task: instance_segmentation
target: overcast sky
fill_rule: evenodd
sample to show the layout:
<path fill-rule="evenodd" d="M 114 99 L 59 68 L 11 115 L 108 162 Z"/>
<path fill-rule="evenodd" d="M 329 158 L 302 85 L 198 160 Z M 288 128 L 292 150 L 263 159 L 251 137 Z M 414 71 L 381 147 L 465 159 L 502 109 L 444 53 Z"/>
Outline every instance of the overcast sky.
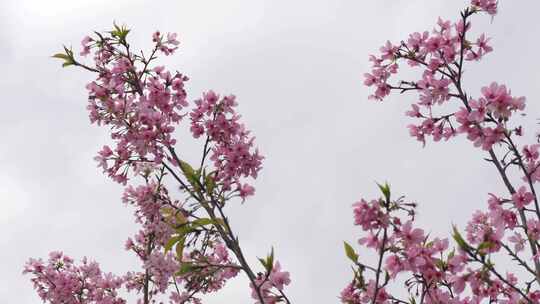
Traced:
<path fill-rule="evenodd" d="M 461 137 L 448 143 L 428 144 L 425 148 L 408 136 L 409 119 L 403 116 L 414 96 L 392 96 L 384 104 L 366 100 L 370 90 L 362 86 L 363 74 L 369 70 L 368 56 L 387 40 L 399 41 L 414 31 L 432 30 L 438 16 L 454 20 L 468 1 L 454 0 L 265 0 L 177 1 L 93 0 L 0 0 L 0 97 L 2 102 L 0 164 L 0 303 L 40 303 L 27 277 L 21 275 L 23 264 L 30 257 L 45 257 L 50 250 L 61 250 L 77 259 L 86 255 L 98 261 L 104 270 L 121 274 L 138 266 L 137 260 L 122 248 L 125 240 L 135 232 L 131 210 L 120 202 L 122 187 L 103 176 L 92 159 L 98 149 L 110 140 L 104 130 L 88 124 L 85 85 L 93 76 L 78 69 L 62 69 L 59 62 L 49 57 L 65 44 L 78 48 L 82 37 L 94 30 L 108 30 L 114 21 L 129 25 L 134 47 L 150 48 L 150 35 L 156 29 L 180 33 L 181 51 L 161 62 L 190 76 L 188 91 L 191 101 L 208 89 L 237 95 L 244 121 L 251 128 L 266 159 L 255 196 L 243 205 L 237 204 L 229 208 L 233 224 L 251 261 L 274 248 L 282 266 L 291 272 L 292 283 L 287 291 L 294 303 L 336 303 L 339 292 L 352 275 L 342 248 L 343 239 L 355 244 L 360 230 L 352 225 L 351 204 L 362 197 L 371 198 L 378 195 L 375 181 L 390 181 L 394 191 L 420 203 L 418 222 L 435 236 L 447 236 L 452 223 L 464 224 L 474 210 L 484 207 L 488 192 L 505 193 L 492 167 L 481 159 L 485 155 Z M 469 93 L 477 95 L 480 86 L 496 81 L 508 84 L 514 94 L 527 96 L 529 115 L 521 120 L 532 138 L 540 112 L 538 48 L 540 2 L 536 0 L 501 0 L 500 13 L 492 22 L 488 16 L 475 17 L 474 28 L 488 32 L 495 50 L 481 63 L 468 66 L 466 80 Z M 251 303 L 247 280 L 240 276 L 204 303 Z"/>

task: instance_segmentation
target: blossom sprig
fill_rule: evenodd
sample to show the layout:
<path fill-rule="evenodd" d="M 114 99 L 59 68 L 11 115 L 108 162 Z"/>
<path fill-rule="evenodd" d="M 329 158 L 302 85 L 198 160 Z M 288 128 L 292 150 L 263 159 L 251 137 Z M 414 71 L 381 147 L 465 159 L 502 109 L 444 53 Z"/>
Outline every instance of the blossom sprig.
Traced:
<path fill-rule="evenodd" d="M 259 272 L 255 281 L 250 284 L 250 287 L 252 291 L 251 295 L 253 299 L 257 300 L 257 304 L 271 303 L 271 304 L 284 302 L 291 303 L 284 292 L 285 286 L 291 283 L 289 272 L 283 271 L 280 262 L 274 260 L 274 251 L 273 247 L 271 253 L 264 259 L 259 257 L 259 260 L 264 268 L 264 272 Z M 263 295 L 264 303 L 259 298 L 259 293 Z"/>
<path fill-rule="evenodd" d="M 127 37 L 129 29 L 115 25 L 115 29 L 106 33 L 96 33 L 92 37 L 86 36 L 82 41 L 82 56 L 92 55 L 93 63 L 88 65 L 75 58 L 73 51 L 65 47 L 65 54 L 58 54 L 53 57 L 67 60 L 63 66 L 74 65 L 99 74 L 97 78 L 86 86 L 89 93 L 88 107 L 90 122 L 111 127 L 111 137 L 116 145 L 113 149 L 105 145 L 95 158 L 108 175 L 116 181 L 125 184 L 128 179 L 128 174 L 133 165 L 140 161 L 159 163 L 166 157 L 167 148 L 177 143 L 172 134 L 184 115 L 183 111 L 188 105 L 186 92 L 184 87 L 188 77 L 178 72 L 172 73 L 161 66 L 151 67 L 158 51 L 168 55 L 174 53 L 179 43 L 176 39 L 176 34 L 168 34 L 166 39 L 158 32 L 153 35 L 154 44 L 149 56 L 132 52 Z"/>
<path fill-rule="evenodd" d="M 268 273 L 271 286 L 258 284 L 258 276 L 246 260 L 237 236 L 225 212 L 227 202 L 237 197 L 243 200 L 255 193 L 250 180 L 257 178 L 263 159 L 255 145 L 255 139 L 240 119 L 234 95 L 219 96 L 211 90 L 190 104 L 184 85 L 189 78 L 177 71 L 172 72 L 154 63 L 159 54 L 170 55 L 177 51 L 179 43 L 177 34 L 154 32 L 152 36 L 153 48 L 148 52 L 133 52 L 128 41 L 129 28 L 115 24 L 113 30 L 103 33 L 97 32 L 82 39 L 79 56 L 91 58 L 89 64 L 77 57 L 72 49 L 65 47 L 64 52 L 52 56 L 64 61 L 63 66 L 75 66 L 97 74 L 96 79 L 88 84 L 88 110 L 91 123 L 109 128 L 113 145 L 104 145 L 95 158 L 104 173 L 117 182 L 126 185 L 122 201 L 134 208 L 135 222 L 140 225 L 139 231 L 125 242 L 125 248 L 135 254 L 141 263 L 141 269 L 128 271 L 125 275 L 117 277 L 113 288 L 101 292 L 109 297 L 95 304 L 120 304 L 123 300 L 115 298 L 116 290 L 122 288 L 139 296 L 138 303 L 144 304 L 155 303 L 167 297 L 170 304 L 201 303 L 200 294 L 216 293 L 225 286 L 226 282 L 242 272 L 248 277 L 255 300 L 261 303 L 290 302 L 283 292 L 283 285 L 290 284 L 289 273 L 282 271 L 278 261 Z M 47 284 L 48 277 L 39 272 L 42 268 L 40 260 L 30 260 L 25 272 L 33 275 L 32 281 L 45 303 L 94 303 L 89 296 L 88 301 L 70 302 L 64 299 L 75 298 L 82 289 L 66 289 L 59 285 Z M 199 166 L 193 166 L 181 158 L 182 147 L 173 135 L 186 116 L 190 118 L 193 137 L 206 137 Z M 182 198 L 174 199 L 169 190 L 172 181 L 182 192 Z M 269 288 L 278 288 L 281 297 L 266 301 Z M 78 270 L 70 265 L 61 272 L 69 276 Z M 55 299 L 57 293 L 63 294 L 62 302 Z"/>
<path fill-rule="evenodd" d="M 123 298 L 119 296 L 119 289 L 124 285 L 124 279 L 113 275 L 109 273 L 103 273 L 98 263 L 91 261 L 86 258 L 82 259 L 81 263 L 78 266 L 73 259 L 59 251 L 54 251 L 49 254 L 49 258 L 46 262 L 40 259 L 30 259 L 25 266 L 23 273 L 33 275 L 31 280 L 38 294 L 43 301 L 48 301 L 52 303 L 81 304 L 79 303 L 98 304 L 124 304 L 127 302 Z"/>
<path fill-rule="evenodd" d="M 535 275 L 531 262 L 523 254 L 527 228 L 519 227 L 517 209 L 510 200 L 504 200 L 492 195 L 488 201 L 489 212 L 477 211 L 467 225 L 465 238 L 455 227 L 453 235 L 456 247 L 450 248 L 448 239 L 430 238 L 424 230 L 414 226 L 416 204 L 404 202 L 403 196 L 394 201 L 383 198 L 368 200 L 362 200 L 354 204 L 354 223 L 362 229 L 362 237 L 357 241 L 361 246 L 374 251 L 379 260 L 375 266 L 362 263 L 352 245 L 345 244 L 346 254 L 354 264 L 354 278 L 343 290 L 340 297 L 342 302 L 350 304 L 371 303 L 478 303 L 490 302 L 515 303 L 537 303 L 537 293 L 530 283 L 509 272 L 505 274 L 499 270 L 494 258 L 498 255 L 508 254 L 522 267 L 528 272 Z M 398 276 L 405 277 L 405 284 L 410 298 L 400 298 L 390 293 L 389 286 Z M 531 219 L 528 234 L 536 240 L 540 237 L 540 226 L 536 220 Z"/>
<path fill-rule="evenodd" d="M 205 133 L 207 141 L 204 153 L 211 153 L 210 158 L 214 163 L 216 170 L 213 176 L 215 182 L 222 183 L 224 190 L 230 190 L 234 185 L 240 197 L 244 198 L 254 194 L 254 188 L 248 184 L 242 184 L 241 177 L 248 177 L 256 178 L 261 168 L 263 158 L 259 153 L 258 149 L 254 148 L 254 138 L 240 121 L 240 115 L 236 113 L 236 97 L 232 95 L 221 97 L 214 92 L 210 91 L 203 94 L 203 98 L 195 101 L 197 106 L 190 112 L 191 126 L 190 130 L 196 139 Z"/>
<path fill-rule="evenodd" d="M 459 21 L 453 23 L 440 18 L 432 32 L 412 33 L 407 40 L 395 45 L 388 41 L 380 50 L 380 56 L 371 55 L 370 60 L 373 64 L 371 73 L 366 73 L 364 84 L 377 88 L 370 98 L 376 100 L 384 100 L 393 90 L 402 93 L 413 91 L 418 93 L 418 100 L 406 114 L 411 117 L 420 119 L 421 123 L 408 125 L 410 134 L 425 144 L 426 137 L 432 137 L 434 141 L 447 140 L 462 132 L 475 144 L 486 150 L 503 141 L 505 132 L 511 132 L 506 123 L 512 114 L 524 110 L 526 98 L 512 96 L 507 87 L 494 82 L 482 89 L 482 96 L 477 99 L 470 98 L 462 88 L 463 65 L 465 61 L 478 61 L 494 50 L 489 44 L 490 40 L 484 33 L 475 39 L 467 38 L 471 28 L 470 17 L 476 13 L 485 11 L 493 16 L 496 12 L 497 1 L 473 1 L 470 8 L 464 10 Z M 393 74 L 397 74 L 403 61 L 412 67 L 420 68 L 423 76 L 418 80 L 402 80 L 395 84 L 390 83 Z M 449 101 L 455 101 L 463 106 L 458 109 Z M 443 113 L 438 114 L 442 109 Z"/>

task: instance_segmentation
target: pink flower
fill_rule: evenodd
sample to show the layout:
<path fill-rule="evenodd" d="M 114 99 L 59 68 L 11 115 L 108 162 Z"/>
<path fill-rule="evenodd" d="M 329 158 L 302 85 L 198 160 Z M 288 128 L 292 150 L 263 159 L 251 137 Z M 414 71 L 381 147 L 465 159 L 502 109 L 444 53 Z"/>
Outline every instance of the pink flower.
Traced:
<path fill-rule="evenodd" d="M 419 110 L 419 106 L 415 104 L 412 104 L 412 110 L 406 112 L 406 115 L 410 117 L 414 117 L 418 118 L 422 117 L 422 115 Z"/>
<path fill-rule="evenodd" d="M 379 248 L 380 244 L 380 241 L 376 235 L 370 231 L 367 236 L 359 239 L 358 242 L 361 245 L 363 245 L 369 248 Z"/>
<path fill-rule="evenodd" d="M 540 154 L 539 153 L 540 144 L 534 144 L 529 146 L 527 145 L 524 146 L 522 152 L 523 150 L 523 156 L 525 157 L 526 161 L 530 162 L 534 161 L 538 159 Z"/>
<path fill-rule="evenodd" d="M 240 187 L 239 188 L 239 194 L 242 199 L 244 199 L 255 194 L 255 188 L 247 184 L 245 184 Z"/>
<path fill-rule="evenodd" d="M 490 38 L 486 38 L 485 34 L 481 34 L 481 36 L 477 39 L 476 43 L 478 47 L 484 54 L 493 51 L 493 49 L 492 47 L 488 45 Z"/>
<path fill-rule="evenodd" d="M 405 243 L 406 246 L 416 245 L 421 243 L 424 239 L 425 238 L 423 230 L 418 228 L 412 228 L 412 221 L 407 221 L 402 227 L 401 234 L 400 232 L 401 237 Z"/>
<path fill-rule="evenodd" d="M 387 218 L 384 213 L 380 210 L 379 201 L 377 200 L 373 200 L 368 203 L 368 202 L 362 199 L 362 200 L 353 204 L 354 210 L 354 225 L 360 225 L 364 231 L 365 230 L 376 229 L 381 227 L 381 225 L 387 225 Z"/>
<path fill-rule="evenodd" d="M 522 209 L 527 205 L 531 203 L 534 199 L 534 195 L 530 192 L 528 192 L 526 187 L 525 186 L 521 186 L 518 190 L 517 192 L 512 195 L 512 199 L 517 209 Z"/>
<path fill-rule="evenodd" d="M 471 0 L 471 5 L 475 6 L 493 16 L 497 14 L 497 9 L 498 1 L 496 0 Z"/>
<path fill-rule="evenodd" d="M 392 278 L 395 278 L 399 272 L 401 272 L 404 268 L 403 264 L 402 263 L 397 255 L 390 255 L 386 260 L 385 268 L 389 273 Z"/>
<path fill-rule="evenodd" d="M 390 41 L 387 41 L 385 45 L 384 46 L 380 48 L 381 54 L 382 52 L 382 57 L 380 57 L 384 60 L 389 59 L 393 59 L 394 57 L 394 53 L 397 51 L 398 47 L 392 45 Z"/>
<path fill-rule="evenodd" d="M 279 262 L 276 262 L 269 276 L 269 279 L 272 284 L 279 290 L 283 290 L 284 286 L 285 285 L 289 285 L 291 281 L 290 278 L 289 272 L 283 271 L 281 271 L 281 266 Z"/>
<path fill-rule="evenodd" d="M 80 53 L 81 56 L 87 56 L 90 52 L 90 48 L 89 44 L 94 40 L 91 37 L 87 36 L 85 36 L 81 42 L 82 47 L 83 49 Z"/>
<path fill-rule="evenodd" d="M 540 223 L 538 220 L 530 219 L 527 221 L 528 235 L 529 237 L 534 240 L 539 240 L 540 238 Z"/>
<path fill-rule="evenodd" d="M 508 240 L 512 243 L 514 243 L 514 250 L 517 252 L 523 251 L 526 241 L 521 235 L 522 234 L 515 233 L 515 234 L 509 237 Z"/>

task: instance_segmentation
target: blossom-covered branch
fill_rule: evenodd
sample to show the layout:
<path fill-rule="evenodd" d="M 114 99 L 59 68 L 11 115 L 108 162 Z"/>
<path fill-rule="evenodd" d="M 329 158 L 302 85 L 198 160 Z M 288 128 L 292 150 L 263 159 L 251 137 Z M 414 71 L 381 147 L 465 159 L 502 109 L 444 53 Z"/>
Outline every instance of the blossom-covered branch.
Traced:
<path fill-rule="evenodd" d="M 382 101 L 393 91 L 404 93 L 417 92 L 418 98 L 406 115 L 421 122 L 408 126 L 410 134 L 425 145 L 430 136 L 434 141 L 447 140 L 464 133 L 473 145 L 487 152 L 486 159 L 493 164 L 508 193 L 499 195 L 489 194 L 487 211 L 475 211 L 465 230 L 465 238 L 456 226 L 453 235 L 457 248 L 450 251 L 447 239 L 429 238 L 422 229 L 414 227 L 415 204 L 405 203 L 402 198 L 387 202 L 390 191 L 387 186 L 381 188 L 386 199 L 363 200 L 355 204 L 355 224 L 361 226 L 364 236 L 359 240 L 360 244 L 381 253 L 390 252 L 387 258 L 380 254 L 379 266 L 384 257 L 384 266 L 366 268 L 356 260 L 357 256 L 352 246 L 346 247 L 356 266 L 354 280 L 342 291 L 341 300 L 346 303 L 540 303 L 540 265 L 539 260 L 540 212 L 534 184 L 539 180 L 539 144 L 518 146 L 516 138 L 523 135 L 523 128 L 512 124 L 511 118 L 525 109 L 525 98 L 513 95 L 505 85 L 494 82 L 482 88 L 476 98 L 466 92 L 463 86 L 466 63 L 480 60 L 493 50 L 485 33 L 471 39 L 471 18 L 479 13 L 496 14 L 498 3 L 494 0 L 473 0 L 455 23 L 439 19 L 434 31 L 411 34 L 406 41 L 395 44 L 388 42 L 380 49 L 381 55 L 369 57 L 373 64 L 372 71 L 365 74 L 365 85 L 376 88 L 370 99 Z M 398 73 L 402 62 L 421 71 L 421 78 L 417 80 L 402 80 L 392 84 L 391 79 Z M 405 286 L 408 297 L 400 299 L 391 295 L 386 286 L 397 279 L 398 274 L 406 277 Z M 515 268 L 505 267 L 503 255 L 516 262 Z M 363 275 L 367 268 L 373 270 L 369 280 Z M 387 279 L 381 282 L 377 279 L 383 274 Z M 510 176 L 521 176 L 514 180 Z"/>
<path fill-rule="evenodd" d="M 155 32 L 152 36 L 153 46 L 149 52 L 133 52 L 127 39 L 130 29 L 115 25 L 112 31 L 84 37 L 80 57 L 92 57 L 87 64 L 69 48 L 52 57 L 64 60 L 63 66 L 74 65 L 96 74 L 96 79 L 87 85 L 89 95 L 87 108 L 91 122 L 109 128 L 113 145 L 104 145 L 95 158 L 105 174 L 120 184 L 127 185 L 122 200 L 134 208 L 135 221 L 142 226 L 139 232 L 127 240 L 125 248 L 135 253 L 143 265 L 139 271 L 130 271 L 122 276 L 103 275 L 95 263 L 90 277 L 82 271 L 88 262 L 84 258 L 82 266 L 75 266 L 72 259 L 55 252 L 47 264 L 39 260 L 30 260 L 24 271 L 33 275 L 32 281 L 44 301 L 52 303 L 126 303 L 115 293 L 121 286 L 140 295 L 139 304 L 155 303 L 168 295 L 169 303 L 201 303 L 199 295 L 216 292 L 240 272 L 244 272 L 250 281 L 253 299 L 262 304 L 282 302 L 290 302 L 283 290 L 290 282 L 289 273 L 282 270 L 278 261 L 265 262 L 259 273 L 247 262 L 237 236 L 226 214 L 226 208 L 236 197 L 243 201 L 256 191 L 249 181 L 256 178 L 262 166 L 262 157 L 255 146 L 254 138 L 241 121 L 236 109 L 237 104 L 235 95 L 221 96 L 209 90 L 191 104 L 188 100 L 184 84 L 190 79 L 181 73 L 168 71 L 165 67 L 154 64 L 159 54 L 172 55 L 178 48 L 179 42 L 176 34 Z M 187 119 L 194 139 L 205 138 L 197 168 L 182 158 L 183 145 L 189 138 L 176 139 L 173 131 Z M 169 189 L 172 184 L 183 192 L 179 198 L 173 198 Z M 58 266 L 60 259 L 64 259 L 62 266 Z"/>

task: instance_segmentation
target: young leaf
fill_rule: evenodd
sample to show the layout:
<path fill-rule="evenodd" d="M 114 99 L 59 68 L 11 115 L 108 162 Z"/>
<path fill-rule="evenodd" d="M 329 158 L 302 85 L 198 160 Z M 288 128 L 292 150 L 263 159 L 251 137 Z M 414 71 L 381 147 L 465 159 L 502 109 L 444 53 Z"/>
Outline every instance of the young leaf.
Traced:
<path fill-rule="evenodd" d="M 269 257 L 269 261 L 272 266 L 274 263 L 274 249 L 272 246 L 271 251 L 271 253 Z"/>
<path fill-rule="evenodd" d="M 212 224 L 216 224 L 216 221 L 213 220 L 209 218 L 202 218 L 192 221 L 192 225 L 195 226 L 199 227 L 208 225 Z"/>
<path fill-rule="evenodd" d="M 51 57 L 55 58 L 67 60 L 68 60 L 71 58 L 67 55 L 62 53 L 58 53 L 56 54 L 55 54 Z"/>
<path fill-rule="evenodd" d="M 183 237 L 184 236 L 175 236 L 171 238 L 170 238 L 167 242 L 164 247 L 166 253 L 170 250 L 171 250 L 174 245 L 180 241 Z"/>
<path fill-rule="evenodd" d="M 64 62 L 62 65 L 62 67 L 66 67 L 67 66 L 72 65 L 75 63 L 73 57 L 72 52 L 65 47 L 64 48 L 66 52 L 65 54 L 63 53 L 58 53 L 53 55 L 52 57 L 64 60 Z"/>
<path fill-rule="evenodd" d="M 184 247 L 185 245 L 185 237 L 182 237 L 177 243 L 175 248 L 176 250 L 176 254 L 177 258 L 179 261 L 182 260 Z"/>
<path fill-rule="evenodd" d="M 382 185 L 377 183 L 377 184 L 379 188 L 383 194 L 386 200 L 386 201 L 390 201 L 390 199 L 391 193 L 389 184 L 386 181 L 384 185 Z"/>
<path fill-rule="evenodd" d="M 460 248 L 467 251 L 470 247 L 463 238 L 456 227 L 457 226 L 453 226 L 453 233 L 454 231 L 453 237 L 456 242 Z"/>
<path fill-rule="evenodd" d="M 489 249 L 493 247 L 495 244 L 493 242 L 489 241 L 484 241 L 486 242 L 483 242 L 478 246 L 477 251 L 482 255 L 484 255 L 488 252 L 484 249 Z"/>
<path fill-rule="evenodd" d="M 265 259 L 259 258 L 258 259 L 265 269 L 268 269 L 267 263 Z"/>
<path fill-rule="evenodd" d="M 201 189 L 199 188 L 199 184 L 200 172 L 198 175 L 197 173 L 190 164 L 184 161 L 180 160 L 179 164 L 182 171 L 192 186 L 196 188 L 197 189 Z"/>
<path fill-rule="evenodd" d="M 205 175 L 204 180 L 205 178 L 205 185 L 206 189 L 209 194 L 212 194 L 215 188 L 215 182 L 214 178 L 213 173 L 209 173 L 211 174 Z"/>
<path fill-rule="evenodd" d="M 183 263 L 182 262 L 179 271 L 176 272 L 176 275 L 180 276 L 190 272 L 198 267 L 192 263 L 186 262 Z"/>
<path fill-rule="evenodd" d="M 349 259 L 355 263 L 357 263 L 359 257 L 354 250 L 351 245 L 344 241 L 344 246 L 346 255 Z"/>
<path fill-rule="evenodd" d="M 184 236 L 196 230 L 196 227 L 194 227 L 188 223 L 186 224 L 184 224 L 177 228 L 176 229 L 176 233 L 177 231 L 178 235 L 183 237 Z"/>

